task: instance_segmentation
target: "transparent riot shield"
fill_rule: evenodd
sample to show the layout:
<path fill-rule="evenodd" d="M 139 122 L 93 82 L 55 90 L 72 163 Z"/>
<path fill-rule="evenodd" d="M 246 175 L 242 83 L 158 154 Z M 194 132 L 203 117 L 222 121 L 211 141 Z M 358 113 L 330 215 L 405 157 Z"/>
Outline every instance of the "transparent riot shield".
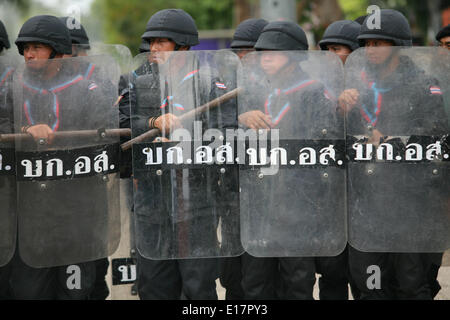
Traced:
<path fill-rule="evenodd" d="M 234 141 L 225 139 L 227 131 L 233 132 L 237 126 L 236 101 L 236 90 L 228 87 L 217 75 L 217 63 L 226 63 L 227 59 L 236 59 L 231 52 L 221 58 L 214 51 L 141 54 L 135 58 L 135 68 L 148 71 L 136 75 L 134 83 L 136 102 L 131 108 L 133 139 L 137 139 L 133 147 L 134 209 L 136 240 L 137 249 L 142 256 L 151 259 L 175 259 L 235 256 L 242 253 L 239 231 L 238 168 L 234 162 Z M 171 128 L 169 121 L 176 125 Z"/>
<path fill-rule="evenodd" d="M 117 85 L 120 73 L 118 66 L 110 56 L 94 56 L 96 57 L 71 58 L 33 61 L 22 65 L 14 75 L 14 107 L 17 183 L 18 243 L 20 256 L 25 263 L 33 267 L 50 267 L 97 260 L 111 255 L 116 249 L 120 239 L 119 184 L 119 147 L 118 112 L 114 104 L 117 98 Z M 95 79 L 84 78 L 83 71 L 90 64 L 94 64 L 99 71 Z"/>
<path fill-rule="evenodd" d="M 430 61 L 428 61 L 431 74 L 436 75 L 440 82 L 441 89 L 442 89 L 445 108 L 449 126 L 450 126 L 450 74 L 448 71 L 450 67 L 450 50 L 442 48 L 437 48 L 437 55 Z"/>
<path fill-rule="evenodd" d="M 218 50 L 215 57 L 217 69 L 223 80 L 228 87 L 235 88 L 237 87 L 237 83 L 238 71 L 241 65 L 240 60 L 240 55 L 238 55 L 237 50 L 230 51 L 234 54 L 231 54 L 229 49 Z M 245 55 L 241 54 L 242 58 Z"/>
<path fill-rule="evenodd" d="M 84 45 L 72 45 L 72 52 L 74 57 L 93 56 L 107 56 L 111 57 L 120 68 L 120 73 L 123 74 L 130 72 L 132 57 L 131 52 L 127 46 L 116 44 L 93 43 L 88 46 Z M 95 70 L 87 69 L 84 75 L 88 76 L 90 72 L 95 72 Z"/>
<path fill-rule="evenodd" d="M 345 147 L 344 122 L 336 112 L 336 99 L 333 93 L 342 90 L 338 87 L 343 81 L 325 85 L 325 80 L 330 73 L 343 80 L 343 68 L 337 56 L 322 52 L 278 52 L 263 51 L 249 54 L 242 60 L 243 71 L 239 73 L 238 86 L 245 89 L 239 97 L 239 121 L 240 125 L 238 155 L 240 166 L 240 199 L 242 244 L 249 254 L 259 257 L 304 257 L 335 256 L 341 253 L 346 246 Z M 306 69 L 314 70 L 314 74 L 310 73 Z"/>
<path fill-rule="evenodd" d="M 12 82 L 13 74 L 19 62 L 18 56 L 8 55 L 0 55 L 0 132 L 1 136 L 0 143 L 0 241 L 0 267 L 9 262 L 14 253 L 16 242 L 17 216 L 16 215 L 16 197 L 14 145 L 14 139 L 11 135 L 12 131 L 13 115 Z"/>
<path fill-rule="evenodd" d="M 442 73 L 448 73 L 449 68 L 448 59 L 440 59 L 437 48 L 395 48 L 385 47 L 376 49 L 360 49 L 352 54 L 346 65 L 346 90 L 342 97 L 343 107 L 347 109 L 347 145 L 349 158 L 348 177 L 349 243 L 358 250 L 365 252 L 392 252 L 423 253 L 444 252 L 450 245 L 450 203 L 449 166 L 450 150 L 449 130 L 443 99 L 448 83 Z M 447 70 L 436 72 L 436 62 L 438 69 Z"/>

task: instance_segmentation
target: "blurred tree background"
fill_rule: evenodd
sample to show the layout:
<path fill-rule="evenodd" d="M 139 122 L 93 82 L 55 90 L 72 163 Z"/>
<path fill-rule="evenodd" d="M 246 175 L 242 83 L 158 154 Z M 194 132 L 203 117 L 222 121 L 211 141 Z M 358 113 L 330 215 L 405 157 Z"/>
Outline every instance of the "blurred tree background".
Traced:
<path fill-rule="evenodd" d="M 182 8 L 194 17 L 199 30 L 233 30 L 242 20 L 253 17 L 261 17 L 261 0 L 141 0 L 74 0 L 70 1 L 62 0 L 59 14 L 55 6 L 49 5 L 52 0 L 0 0 L 0 19 L 7 19 L 8 11 L 3 9 L 13 6 L 20 14 L 21 22 L 32 15 L 45 13 L 50 14 L 60 15 L 64 5 L 89 2 L 90 8 L 89 12 L 82 15 L 82 22 L 88 31 L 92 39 L 101 40 L 110 43 L 119 43 L 127 46 L 136 54 L 141 41 L 140 36 L 144 32 L 146 24 L 151 15 L 159 10 L 167 8 Z M 298 22 L 312 37 L 315 42 L 319 41 L 327 26 L 334 21 L 341 19 L 354 19 L 365 14 L 368 6 L 374 4 L 382 8 L 391 8 L 399 10 L 404 13 L 409 20 L 414 33 L 416 43 L 420 45 L 427 45 L 431 44 L 437 31 L 442 27 L 445 14 L 449 16 L 450 6 L 450 0 L 433 0 L 429 1 L 417 0 L 296 0 L 296 13 Z"/>
<path fill-rule="evenodd" d="M 215 0 L 153 0 L 149 1 L 137 0 L 95 0 L 90 11 L 99 14 L 103 21 L 103 27 L 105 38 L 108 42 L 125 44 L 131 49 L 133 53 L 136 53 L 141 41 L 140 37 L 144 32 L 147 23 L 150 17 L 159 10 L 167 8 L 179 8 L 184 10 L 191 14 L 200 30 L 221 29 L 230 29 L 234 26 L 232 25 L 233 7 L 233 0 L 223 0 L 219 1 Z"/>

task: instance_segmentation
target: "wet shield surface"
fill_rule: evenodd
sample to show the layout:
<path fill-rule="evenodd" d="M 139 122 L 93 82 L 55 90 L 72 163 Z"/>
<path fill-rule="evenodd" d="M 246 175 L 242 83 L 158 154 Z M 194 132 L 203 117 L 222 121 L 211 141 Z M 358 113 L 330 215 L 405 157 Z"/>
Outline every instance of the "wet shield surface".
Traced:
<path fill-rule="evenodd" d="M 8 135 L 12 134 L 13 112 L 12 85 L 13 74 L 19 62 L 19 57 L 10 55 L 0 55 L 0 133 L 3 137 L 0 141 L 0 233 L 0 266 L 4 265 L 9 262 L 15 250 L 17 217 L 15 204 L 16 198 L 14 147 L 14 138 Z"/>
<path fill-rule="evenodd" d="M 345 150 L 344 121 L 337 116 L 335 94 L 341 91 L 339 82 L 327 81 L 328 73 L 343 77 L 342 65 L 336 56 L 321 52 L 312 53 L 300 52 L 266 52 L 249 53 L 242 61 L 243 69 L 239 74 L 238 85 L 246 89 L 239 99 L 239 123 L 242 128 L 239 137 L 238 158 L 240 165 L 240 200 L 242 244 L 247 252 L 256 257 L 292 257 L 335 256 L 342 252 L 346 244 L 345 189 Z"/>
<path fill-rule="evenodd" d="M 232 60 L 235 64 L 237 57 L 230 53 L 205 52 L 176 52 L 138 55 L 135 59 L 135 67 L 140 69 L 140 75 L 135 75 L 136 104 L 131 106 L 133 137 L 137 137 L 150 130 L 151 126 L 161 126 L 153 134 L 133 145 L 134 206 L 136 245 L 140 255 L 150 259 L 171 259 L 200 258 L 238 255 L 242 253 L 239 234 L 238 169 L 233 160 L 233 142 L 225 139 L 227 130 L 234 131 L 237 125 L 236 100 L 231 92 L 231 98 L 203 107 L 208 103 L 233 91 L 217 74 L 217 65 Z M 174 128 L 169 126 L 170 117 L 176 117 Z M 155 125 L 154 118 L 159 117 Z"/>
<path fill-rule="evenodd" d="M 88 48 L 84 45 L 77 45 L 73 44 L 72 49 L 74 57 L 93 56 L 107 56 L 113 59 L 115 63 L 119 66 L 121 75 L 129 72 L 131 67 L 132 59 L 132 55 L 128 47 L 122 45 L 114 44 L 92 43 Z M 95 73 L 95 67 L 93 68 L 86 68 L 85 72 L 84 74 L 86 78 L 89 78 L 89 74 Z"/>
<path fill-rule="evenodd" d="M 360 49 L 352 54 L 346 65 L 346 88 L 357 92 L 358 99 L 348 104 L 347 123 L 348 173 L 349 243 L 356 249 L 366 252 L 442 252 L 449 248 L 450 241 L 449 201 L 450 197 L 449 176 L 449 133 L 448 120 L 444 107 L 444 97 L 447 93 L 449 62 L 448 58 L 441 58 L 437 48 L 381 48 L 368 50 Z"/>
<path fill-rule="evenodd" d="M 94 260 L 106 257 L 114 252 L 120 240 L 119 183 L 119 137 L 115 131 L 118 127 L 118 114 L 114 104 L 117 97 L 117 85 L 120 73 L 118 66 L 110 56 L 87 57 L 34 61 L 20 67 L 14 76 L 14 109 L 16 140 L 16 150 L 19 250 L 20 255 L 24 262 L 33 267 L 50 267 Z M 92 64 L 97 71 L 95 77 L 87 78 L 84 72 Z"/>

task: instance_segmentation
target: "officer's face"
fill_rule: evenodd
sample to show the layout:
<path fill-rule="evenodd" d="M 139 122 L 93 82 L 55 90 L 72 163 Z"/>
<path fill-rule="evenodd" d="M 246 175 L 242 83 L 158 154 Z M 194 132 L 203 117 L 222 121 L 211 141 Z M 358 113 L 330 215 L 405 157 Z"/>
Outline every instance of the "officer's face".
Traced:
<path fill-rule="evenodd" d="M 253 47 L 248 47 L 244 48 L 238 48 L 233 50 L 237 56 L 241 59 L 251 52 L 255 51 Z"/>
<path fill-rule="evenodd" d="M 150 50 L 151 54 L 149 55 L 149 59 L 150 63 L 163 64 L 167 61 L 172 51 L 174 51 L 176 46 L 175 42 L 169 39 L 165 38 L 154 38 L 150 40 L 149 39 L 150 46 Z"/>
<path fill-rule="evenodd" d="M 352 51 L 348 46 L 339 44 L 329 44 L 331 45 L 327 45 L 327 49 L 331 52 L 336 53 L 345 65 L 345 63 L 348 57 Z"/>
<path fill-rule="evenodd" d="M 50 57 L 53 51 L 51 47 L 41 43 L 29 42 L 24 44 L 23 50 L 25 62 L 26 62 L 28 66 L 34 69 L 40 69 L 45 66 L 47 61 Z"/>
<path fill-rule="evenodd" d="M 365 41 L 366 55 L 368 59 L 372 64 L 382 64 L 393 54 L 394 44 L 390 41 L 378 39 L 369 39 Z"/>
<path fill-rule="evenodd" d="M 441 39 L 439 42 L 439 46 L 446 49 L 450 50 L 450 36 L 442 38 Z"/>
<path fill-rule="evenodd" d="M 275 75 L 279 71 L 287 64 L 289 60 L 288 56 L 282 52 L 274 51 L 264 51 L 261 55 L 261 66 L 264 72 L 269 75 Z"/>

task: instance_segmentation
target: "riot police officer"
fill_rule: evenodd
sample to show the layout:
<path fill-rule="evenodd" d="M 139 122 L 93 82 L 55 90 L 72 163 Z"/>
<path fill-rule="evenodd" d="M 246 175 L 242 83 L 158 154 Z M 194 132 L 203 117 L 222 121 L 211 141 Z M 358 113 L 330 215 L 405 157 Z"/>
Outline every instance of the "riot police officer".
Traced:
<path fill-rule="evenodd" d="M 361 26 L 356 22 L 348 20 L 341 20 L 333 23 L 326 29 L 321 41 L 319 43 L 321 50 L 328 50 L 337 54 L 344 64 L 350 54 L 354 51 L 359 48 L 359 43 L 357 39 Z"/>
<path fill-rule="evenodd" d="M 305 223 L 314 225 L 314 216 L 322 216 L 317 212 L 318 206 L 311 207 L 309 203 L 314 202 L 313 193 L 321 191 L 301 183 L 313 178 L 314 173 L 300 169 L 280 170 L 274 176 L 251 179 L 247 177 L 247 173 L 243 173 L 246 178 L 240 177 L 241 198 L 248 199 L 248 208 L 243 208 L 241 203 L 241 216 L 250 216 L 248 238 L 257 234 L 261 237 L 249 242 L 246 247 L 255 245 L 262 252 L 258 258 L 248 253 L 242 256 L 242 285 L 246 299 L 313 299 L 313 289 L 316 269 L 314 259 L 294 253 L 296 249 L 296 239 L 305 236 Z M 247 82 L 249 88 L 258 87 L 262 82 L 268 86 L 254 92 L 250 89 L 244 95 L 244 99 L 239 105 L 239 121 L 242 126 L 252 129 L 279 129 L 280 139 L 295 139 L 296 136 L 310 139 L 320 132 L 333 132 L 337 121 L 333 112 L 333 102 L 327 97 L 324 85 L 320 82 L 312 79 L 299 64 L 308 59 L 306 52 L 309 46 L 305 33 L 301 27 L 293 22 L 270 22 L 263 30 L 255 46 L 259 54 L 260 67 L 263 71 L 264 77 L 254 81 Z"/>
<path fill-rule="evenodd" d="M 89 179 L 69 181 L 55 189 L 45 189 L 44 203 L 39 199 L 32 199 L 27 190 L 35 188 L 34 182 L 23 182 L 19 198 L 29 196 L 29 201 L 33 201 L 33 209 L 19 204 L 18 248 L 13 259 L 10 282 L 13 299 L 87 299 L 94 285 L 96 271 L 94 262 L 82 262 L 94 260 L 98 253 L 93 251 L 104 250 L 100 246 L 90 252 L 89 245 L 99 246 L 92 237 L 96 232 L 95 239 L 102 237 L 98 222 L 89 221 L 84 227 L 78 224 L 91 219 L 84 214 L 90 211 L 89 216 L 102 215 L 108 206 L 105 196 L 106 189 Z M 44 15 L 32 17 L 24 23 L 15 42 L 20 54 L 24 56 L 26 66 L 16 80 L 22 91 L 17 91 L 15 128 L 22 133 L 28 134 L 39 143 L 50 145 L 55 143 L 55 132 L 62 130 L 74 130 L 108 128 L 114 120 L 114 113 L 112 107 L 115 97 L 106 98 L 99 85 L 74 72 L 74 68 L 62 56 L 72 54 L 72 45 L 69 31 L 57 17 Z M 39 235 L 47 240 L 39 249 L 41 258 L 34 256 L 33 241 L 27 231 L 30 209 L 35 215 L 42 211 L 40 229 L 47 234 Z M 74 206 L 65 190 L 65 185 L 74 187 L 73 192 L 83 199 Z M 76 238 L 81 236 L 72 227 L 83 229 L 83 240 L 89 243 L 77 243 Z M 20 148 L 34 148 L 34 141 L 19 143 Z M 79 278 L 74 286 L 68 284 L 73 271 Z M 93 206 L 89 204 L 85 208 L 82 203 L 90 202 L 89 198 L 104 204 Z M 66 255 L 76 264 L 62 265 L 60 261 L 65 261 Z M 84 119 L 83 112 L 88 112 L 92 121 Z M 52 196 L 59 201 L 51 204 L 52 208 L 48 208 Z M 65 221 L 59 221 L 55 216 L 65 216 Z M 57 249 L 61 245 L 66 247 L 62 252 Z M 91 235 L 90 226 L 96 229 Z M 76 223 L 70 221 L 76 215 Z M 48 266 L 40 267 L 41 263 Z M 107 243 L 102 238 L 101 243 Z M 56 256 L 60 254 L 65 257 Z"/>
<path fill-rule="evenodd" d="M 411 173 L 410 166 L 399 163 L 383 165 L 351 163 L 349 169 L 349 191 L 348 196 L 350 231 L 349 265 L 352 278 L 361 294 L 360 299 L 431 299 L 434 294 L 430 289 L 428 275 L 433 254 L 420 252 L 420 250 L 438 251 L 439 245 L 427 247 L 427 243 L 434 243 L 432 237 L 438 244 L 440 232 L 436 231 L 422 236 L 421 229 L 430 223 L 428 219 L 439 219 L 441 211 L 445 212 L 444 203 L 430 209 L 434 202 L 430 197 L 445 197 L 445 181 L 441 184 L 428 183 L 429 175 L 426 169 L 417 167 Z M 354 60 L 350 66 L 355 68 L 353 72 L 348 72 L 348 80 L 354 87 L 346 90 L 340 97 L 340 105 L 347 113 L 347 131 L 349 136 L 365 135 L 368 143 L 375 146 L 387 143 L 402 149 L 405 142 L 396 136 L 411 135 L 406 144 L 418 141 L 413 135 L 426 136 L 445 134 L 449 130 L 446 126 L 441 91 L 438 81 L 428 76 L 417 65 L 413 58 L 401 54 L 401 47 L 412 47 L 410 24 L 400 12 L 384 8 L 381 12 L 381 28 L 375 30 L 368 25 L 368 17 L 363 24 L 358 39 L 365 48 L 365 63 L 360 65 Z M 369 278 L 376 269 L 376 275 L 381 282 L 370 284 Z M 412 184 L 415 190 L 420 190 L 420 195 L 412 195 Z M 408 238 L 408 234 L 414 234 L 414 240 Z M 396 159 L 400 162 L 403 157 L 399 154 Z M 447 221 L 440 220 L 442 224 L 444 229 Z M 444 178 L 447 171 L 443 168 Z M 395 224 L 396 219 L 403 220 Z M 407 231 L 400 227 L 407 226 Z"/>
<path fill-rule="evenodd" d="M 254 50 L 254 46 L 257 41 L 259 36 L 263 29 L 268 23 L 265 19 L 247 19 L 239 24 L 236 29 L 231 42 L 230 47 L 235 51 L 237 55 L 241 58 L 246 54 Z"/>
<path fill-rule="evenodd" d="M 183 296 L 188 299 L 217 299 L 215 280 L 219 277 L 217 259 L 207 257 L 217 250 L 216 228 L 217 222 L 215 188 L 211 183 L 215 180 L 216 187 L 218 175 L 208 168 L 195 170 L 171 169 L 153 177 L 150 173 L 143 175 L 134 169 L 134 208 L 137 251 L 137 286 L 140 299 L 179 299 Z M 191 61 L 183 52 L 198 44 L 198 32 L 194 21 L 190 15 L 180 9 L 167 9 L 155 13 L 150 19 L 142 38 L 150 43 L 150 53 L 143 67 L 147 67 L 147 74 L 132 76 L 127 99 L 131 102 L 130 118 L 124 120 L 130 122 L 134 136 L 156 128 L 162 133 L 162 140 L 167 141 L 171 134 L 183 126 L 187 130 L 192 131 L 192 125 L 181 123 L 180 116 L 190 109 L 195 108 L 197 103 L 205 103 L 223 93 L 226 88 L 218 79 L 205 73 L 195 59 Z M 218 110 L 195 118 L 203 122 L 208 119 L 206 126 L 218 127 L 223 125 Z M 208 251 L 202 259 L 195 258 L 196 252 Z"/>

